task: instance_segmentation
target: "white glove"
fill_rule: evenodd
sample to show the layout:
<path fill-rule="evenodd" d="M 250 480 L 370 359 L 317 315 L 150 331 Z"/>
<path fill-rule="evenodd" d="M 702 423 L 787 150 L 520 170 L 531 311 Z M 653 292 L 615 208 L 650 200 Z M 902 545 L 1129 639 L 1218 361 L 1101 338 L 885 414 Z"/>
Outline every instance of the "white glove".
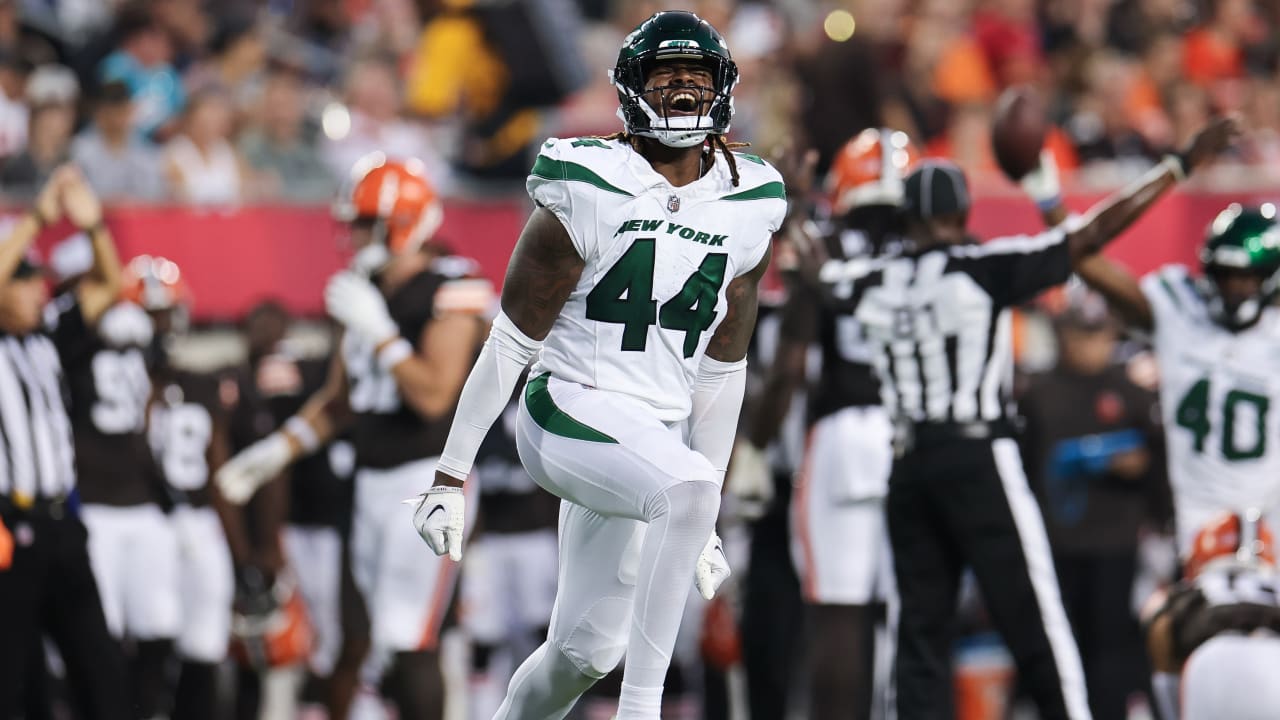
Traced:
<path fill-rule="evenodd" d="M 287 438 L 280 432 L 275 432 L 251 445 L 235 455 L 219 468 L 214 479 L 222 495 L 232 504 L 240 505 L 248 501 L 260 487 L 281 473 L 291 460 L 291 451 Z"/>
<path fill-rule="evenodd" d="M 399 328 L 391 316 L 382 293 L 368 280 L 350 271 L 343 271 L 334 275 L 327 284 L 324 293 L 326 312 L 350 331 L 354 332 L 377 344 L 399 335 Z"/>
<path fill-rule="evenodd" d="M 1043 211 L 1053 208 L 1061 202 L 1061 191 L 1058 168 L 1053 153 L 1047 149 L 1042 149 L 1040 153 L 1040 161 L 1038 167 L 1023 177 L 1019 182 L 1022 189 L 1036 204 Z"/>
<path fill-rule="evenodd" d="M 446 486 L 434 486 L 420 496 L 404 500 L 404 504 L 417 505 L 413 519 L 414 526 L 422 538 L 437 555 L 447 554 L 455 561 L 461 561 L 465 518 L 465 498 L 462 488 Z"/>
<path fill-rule="evenodd" d="M 774 498 L 773 476 L 765 452 L 744 440 L 739 440 L 734 448 L 733 456 L 726 478 L 727 491 L 735 500 L 739 515 L 747 520 L 756 519 L 763 515 Z"/>
<path fill-rule="evenodd" d="M 711 601 L 720 586 L 731 574 L 731 570 L 724 552 L 721 540 L 717 534 L 713 532 L 698 559 L 695 570 L 695 584 L 699 592 L 705 600 Z"/>

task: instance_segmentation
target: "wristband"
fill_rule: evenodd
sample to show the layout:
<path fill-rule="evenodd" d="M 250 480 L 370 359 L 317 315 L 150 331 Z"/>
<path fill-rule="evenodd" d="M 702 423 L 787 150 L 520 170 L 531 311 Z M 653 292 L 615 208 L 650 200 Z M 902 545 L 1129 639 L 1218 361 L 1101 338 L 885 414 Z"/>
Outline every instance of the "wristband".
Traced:
<path fill-rule="evenodd" d="M 404 337 L 399 337 L 384 345 L 377 353 L 377 362 L 384 371 L 391 372 L 393 368 L 414 354 L 414 348 Z"/>
<path fill-rule="evenodd" d="M 320 445 L 319 438 L 310 424 L 301 417 L 293 415 L 284 424 L 283 429 L 298 442 L 304 454 L 309 454 L 318 449 Z"/>
<path fill-rule="evenodd" d="M 1171 171 L 1178 181 L 1184 181 L 1187 177 L 1189 173 L 1189 163 L 1184 153 L 1171 153 L 1164 156 L 1160 164 Z"/>

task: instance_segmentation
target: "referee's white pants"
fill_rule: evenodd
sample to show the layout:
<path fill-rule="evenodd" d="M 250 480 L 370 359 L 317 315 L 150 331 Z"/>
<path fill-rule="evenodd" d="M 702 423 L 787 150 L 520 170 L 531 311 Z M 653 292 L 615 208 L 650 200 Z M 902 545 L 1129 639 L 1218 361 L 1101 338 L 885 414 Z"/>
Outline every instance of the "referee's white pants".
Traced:
<path fill-rule="evenodd" d="M 106 505 L 89 504 L 82 507 L 81 514 L 89 534 L 88 544 L 91 566 L 97 583 L 108 628 L 114 637 L 141 640 L 172 639 L 178 635 L 181 625 L 181 606 L 179 592 L 179 549 L 176 534 L 167 516 L 154 504 L 119 507 Z"/>
<path fill-rule="evenodd" d="M 559 520 L 559 582 L 547 640 L 588 677 L 601 678 L 615 668 L 626 650 L 631 632 L 633 608 L 643 601 L 648 609 L 669 601 L 668 594 L 678 595 L 681 610 L 693 581 L 693 563 L 712 530 L 719 500 L 719 477 L 707 459 L 686 445 L 680 428 L 660 423 L 640 401 L 549 377 L 531 379 L 521 402 L 516 434 L 520 458 L 537 483 L 562 499 Z M 683 523 L 689 514 L 710 515 L 694 520 L 705 525 L 686 572 L 671 585 L 658 587 L 646 583 L 650 593 L 644 598 L 635 597 L 647 523 L 680 485 L 707 499 L 668 510 Z M 662 620 L 661 636 L 647 636 L 648 644 L 669 662 L 679 624 L 679 614 Z"/>

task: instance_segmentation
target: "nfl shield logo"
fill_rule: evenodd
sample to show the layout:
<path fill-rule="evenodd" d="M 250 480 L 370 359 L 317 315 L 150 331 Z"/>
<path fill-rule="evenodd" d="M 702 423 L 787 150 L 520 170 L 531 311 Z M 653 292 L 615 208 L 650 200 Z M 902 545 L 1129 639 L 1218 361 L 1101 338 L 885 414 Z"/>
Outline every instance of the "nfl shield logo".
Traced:
<path fill-rule="evenodd" d="M 678 212 L 680 205 L 680 198 L 675 195 L 670 195 L 667 204 L 668 211 L 672 213 Z"/>

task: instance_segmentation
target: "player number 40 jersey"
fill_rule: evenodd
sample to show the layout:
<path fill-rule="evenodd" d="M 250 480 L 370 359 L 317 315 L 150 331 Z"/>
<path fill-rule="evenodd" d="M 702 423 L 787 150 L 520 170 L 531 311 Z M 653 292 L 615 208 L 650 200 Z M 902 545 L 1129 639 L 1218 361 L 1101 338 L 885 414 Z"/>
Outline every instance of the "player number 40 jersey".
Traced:
<path fill-rule="evenodd" d="M 1186 520 L 1192 534 L 1200 523 L 1190 513 L 1254 507 L 1274 508 L 1280 497 L 1280 378 L 1280 311 L 1269 307 L 1256 325 L 1232 334 L 1211 319 L 1204 300 L 1183 266 L 1159 269 L 1141 281 L 1155 317 L 1154 347 L 1161 374 L 1161 403 L 1167 438 L 1170 477 L 1182 526 Z"/>
<path fill-rule="evenodd" d="M 726 287 L 732 279 L 754 269 L 761 261 L 786 212 L 785 189 L 778 171 L 754 155 L 735 153 L 741 183 L 734 187 L 725 158 L 717 152 L 712 168 L 698 180 L 683 187 L 674 187 L 625 142 L 593 138 L 551 139 L 543 146 L 526 184 L 532 199 L 561 219 L 585 265 L 578 283 L 546 339 L 534 373 L 549 372 L 561 379 L 631 396 L 649 405 L 662 422 L 680 422 L 689 415 L 693 381 L 709 339 L 726 314 Z"/>

